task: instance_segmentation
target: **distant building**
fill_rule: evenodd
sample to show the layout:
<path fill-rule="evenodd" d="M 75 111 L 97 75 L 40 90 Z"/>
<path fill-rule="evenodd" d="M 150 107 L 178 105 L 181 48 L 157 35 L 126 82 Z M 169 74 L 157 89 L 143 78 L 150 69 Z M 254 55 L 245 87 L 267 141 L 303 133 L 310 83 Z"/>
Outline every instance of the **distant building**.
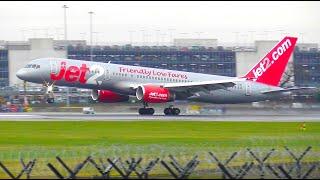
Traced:
<path fill-rule="evenodd" d="M 236 64 L 235 51 L 213 48 L 197 47 L 199 48 L 189 48 L 185 47 L 181 48 L 173 47 L 152 47 L 112 46 L 114 47 L 106 46 L 97 46 L 93 48 L 93 61 L 103 62 L 107 62 L 111 61 L 112 63 L 129 65 L 158 68 L 191 72 L 229 76 L 236 76 Z M 90 46 L 69 46 L 67 54 L 69 59 L 90 60 Z"/>
<path fill-rule="evenodd" d="M 295 77 L 294 79 L 295 85 L 300 86 L 312 86 L 319 87 L 320 85 L 320 52 L 317 48 L 313 47 L 309 48 L 310 49 L 297 47 L 295 51 L 294 56 L 294 71 Z"/>
<path fill-rule="evenodd" d="M 42 38 L 40 39 L 29 39 L 29 41 L 23 42 L 19 42 L 11 41 L 7 42 L 8 55 L 9 59 L 9 82 L 10 86 L 17 85 L 21 85 L 22 81 L 16 77 L 16 73 L 19 69 L 24 67 L 27 63 L 33 59 L 44 57 L 56 57 L 65 58 L 66 56 L 66 52 L 65 50 L 58 47 L 54 47 L 54 40 L 52 39 L 46 38 Z"/>
<path fill-rule="evenodd" d="M 174 46 L 181 47 L 189 47 L 200 46 L 208 48 L 208 47 L 217 48 L 218 44 L 218 40 L 216 39 L 185 39 L 181 38 L 183 39 L 178 38 L 180 39 L 175 39 L 173 40 L 174 44 Z"/>
<path fill-rule="evenodd" d="M 176 39 L 176 46 L 133 46 L 129 45 L 121 46 L 93 46 L 93 61 L 106 62 L 110 61 L 113 63 L 158 68 L 191 72 L 229 76 L 242 76 L 251 69 L 278 41 L 255 41 L 254 46 L 250 47 L 226 47 L 218 46 L 217 39 L 180 39 Z M 50 38 L 40 38 L 38 39 L 30 39 L 27 41 L 0 41 L 0 87 L 17 85 L 22 88 L 23 82 L 16 77 L 17 70 L 25 66 L 30 60 L 45 57 L 54 57 L 76 59 L 90 61 L 90 47 L 82 40 L 54 40 Z M 291 56 L 289 63 L 294 65 L 294 75 L 293 82 L 297 85 L 320 85 L 320 78 L 318 72 L 320 69 L 318 44 L 312 43 L 298 44 L 293 56 Z M 32 85 L 40 87 L 41 85 L 28 83 L 28 86 Z"/>
<path fill-rule="evenodd" d="M 6 49 L 0 49 L 0 87 L 4 87 L 9 85 L 9 75 L 8 58 L 8 50 Z"/>
<path fill-rule="evenodd" d="M 237 76 L 242 76 L 244 75 L 256 64 L 275 46 L 278 41 L 255 41 L 254 46 L 254 48 L 249 49 L 251 50 L 241 49 L 239 47 L 238 51 L 236 48 L 236 57 L 237 61 L 236 62 L 237 72 Z M 291 57 L 289 61 L 293 58 Z"/>

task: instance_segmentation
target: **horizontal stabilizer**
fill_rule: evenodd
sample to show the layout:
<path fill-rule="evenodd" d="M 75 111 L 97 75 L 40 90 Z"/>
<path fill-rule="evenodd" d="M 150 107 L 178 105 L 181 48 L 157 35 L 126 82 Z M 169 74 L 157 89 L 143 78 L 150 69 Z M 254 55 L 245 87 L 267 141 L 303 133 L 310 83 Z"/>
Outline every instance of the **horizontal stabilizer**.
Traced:
<path fill-rule="evenodd" d="M 316 92 L 316 89 L 318 88 L 312 87 L 293 87 L 295 88 L 290 88 L 277 90 L 265 91 L 261 92 L 264 94 L 271 94 L 282 93 L 286 92 L 299 93 L 312 93 Z"/>

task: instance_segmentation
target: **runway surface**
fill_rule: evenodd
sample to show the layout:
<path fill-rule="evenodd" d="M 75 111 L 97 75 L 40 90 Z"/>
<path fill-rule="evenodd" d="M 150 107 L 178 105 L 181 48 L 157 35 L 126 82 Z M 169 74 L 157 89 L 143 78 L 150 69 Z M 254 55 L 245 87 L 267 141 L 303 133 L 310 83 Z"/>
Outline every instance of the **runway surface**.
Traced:
<path fill-rule="evenodd" d="M 220 114 L 203 115 L 195 114 L 182 114 L 178 116 L 165 116 L 159 113 L 152 116 L 146 115 L 141 116 L 136 113 L 97 113 L 93 115 L 88 115 L 80 113 L 72 113 L 68 112 L 56 113 L 49 112 L 43 113 L 0 113 L 0 121 L 64 121 L 68 120 L 69 121 L 145 121 L 149 120 L 160 121 L 170 121 L 174 120 L 179 121 L 250 121 L 273 122 L 277 121 L 282 122 L 300 122 L 304 121 L 309 122 L 320 122 L 320 112 L 316 111 L 246 111 L 240 110 L 238 111 L 231 111 L 224 115 Z"/>

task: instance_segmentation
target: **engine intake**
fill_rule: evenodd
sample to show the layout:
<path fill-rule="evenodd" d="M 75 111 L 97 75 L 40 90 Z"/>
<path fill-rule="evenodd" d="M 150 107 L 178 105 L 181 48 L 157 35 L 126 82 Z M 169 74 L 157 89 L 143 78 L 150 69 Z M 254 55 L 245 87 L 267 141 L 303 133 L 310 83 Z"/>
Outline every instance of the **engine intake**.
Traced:
<path fill-rule="evenodd" d="M 138 100 L 143 100 L 144 102 L 151 103 L 163 103 L 173 101 L 175 100 L 175 94 L 170 92 L 168 89 L 157 86 L 150 85 L 147 85 L 143 86 L 139 86 L 136 91 L 136 96 Z"/>
<path fill-rule="evenodd" d="M 125 102 L 129 100 L 129 96 L 119 94 L 112 91 L 106 90 L 92 90 L 91 95 L 91 97 L 93 100 L 105 103 Z"/>

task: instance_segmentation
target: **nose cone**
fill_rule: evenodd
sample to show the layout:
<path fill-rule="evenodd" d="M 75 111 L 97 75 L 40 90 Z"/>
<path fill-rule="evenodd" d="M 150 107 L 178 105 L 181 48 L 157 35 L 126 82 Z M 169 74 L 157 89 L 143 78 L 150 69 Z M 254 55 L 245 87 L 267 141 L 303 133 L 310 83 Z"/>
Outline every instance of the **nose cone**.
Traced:
<path fill-rule="evenodd" d="M 25 69 L 22 69 L 18 70 L 18 72 L 16 74 L 17 77 L 22 80 L 26 80 L 26 77 L 27 73 Z"/>

